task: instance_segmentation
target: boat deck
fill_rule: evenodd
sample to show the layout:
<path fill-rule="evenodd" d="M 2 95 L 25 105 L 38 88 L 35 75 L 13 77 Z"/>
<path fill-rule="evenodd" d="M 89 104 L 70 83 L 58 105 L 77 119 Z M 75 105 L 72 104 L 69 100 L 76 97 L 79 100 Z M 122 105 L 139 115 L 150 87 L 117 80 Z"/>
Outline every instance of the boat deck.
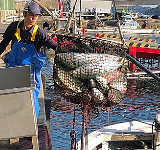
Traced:
<path fill-rule="evenodd" d="M 87 139 L 87 145 L 84 146 L 88 148 L 89 149 L 93 149 L 98 145 L 102 144 L 102 149 L 108 147 L 110 142 L 116 142 L 115 146 L 113 143 L 111 150 L 112 149 L 117 149 L 119 145 L 118 145 L 120 141 L 121 145 L 123 141 L 127 147 L 127 143 L 129 143 L 129 141 L 141 141 L 145 140 L 148 141 L 152 141 L 153 139 L 153 135 L 152 130 L 155 130 L 153 129 L 152 128 L 152 122 L 148 122 L 130 121 L 132 122 L 127 122 L 111 125 L 95 131 L 89 134 L 85 139 Z M 79 141 L 78 144 L 78 150 L 80 150 L 81 146 L 81 141 Z"/>

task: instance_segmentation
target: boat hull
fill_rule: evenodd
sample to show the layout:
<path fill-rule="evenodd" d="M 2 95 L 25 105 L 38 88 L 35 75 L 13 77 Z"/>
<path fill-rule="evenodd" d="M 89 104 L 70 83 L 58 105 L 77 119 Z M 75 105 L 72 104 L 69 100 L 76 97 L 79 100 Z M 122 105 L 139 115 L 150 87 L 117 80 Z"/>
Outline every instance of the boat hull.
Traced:
<path fill-rule="evenodd" d="M 131 29 L 123 28 L 121 29 L 123 33 L 129 33 L 142 34 L 159 34 L 160 32 L 159 30 L 155 29 Z"/>
<path fill-rule="evenodd" d="M 152 130 L 152 122 L 148 122 L 144 123 L 137 121 L 130 121 L 132 122 L 117 123 L 119 124 L 110 125 L 95 131 L 86 136 L 84 140 L 87 140 L 87 142 L 84 146 L 84 148 L 91 150 L 95 148 L 100 145 L 101 145 L 102 149 L 113 149 L 111 150 L 120 149 L 144 149 L 143 145 L 144 146 L 148 146 L 149 147 L 146 147 L 151 149 L 147 144 L 149 143 L 152 144 L 153 137 Z M 80 150 L 81 148 L 81 140 L 77 143 L 78 147 L 77 150 Z M 148 143 L 145 143 L 146 140 Z"/>

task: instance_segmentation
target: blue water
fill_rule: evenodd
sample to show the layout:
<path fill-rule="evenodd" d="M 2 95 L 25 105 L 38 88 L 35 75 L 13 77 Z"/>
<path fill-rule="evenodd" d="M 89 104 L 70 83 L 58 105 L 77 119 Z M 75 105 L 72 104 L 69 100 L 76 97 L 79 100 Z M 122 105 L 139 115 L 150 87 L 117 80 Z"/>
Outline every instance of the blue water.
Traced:
<path fill-rule="evenodd" d="M 160 113 L 160 94 L 157 90 L 157 83 L 152 83 L 148 81 L 136 80 L 128 80 L 128 88 L 126 93 L 121 103 L 109 109 L 105 108 L 92 109 L 92 114 L 89 120 L 88 117 L 88 129 L 87 133 L 94 131 L 103 127 L 107 125 L 113 124 L 121 122 L 125 122 L 134 120 L 138 120 L 142 121 L 147 120 L 153 122 L 157 114 Z M 76 140 L 79 141 L 81 137 L 82 121 L 82 114 L 81 107 L 72 103 L 66 101 L 62 98 L 60 94 L 56 94 L 58 89 L 55 89 L 54 84 L 51 78 L 47 77 L 46 84 L 47 87 L 46 96 L 52 100 L 51 112 L 50 129 L 50 136 L 53 150 L 70 150 L 71 142 L 70 133 L 73 127 L 74 111 L 74 107 L 76 108 L 75 115 L 75 127 L 74 129 L 76 133 Z M 53 74 L 52 73 L 52 64 L 46 63 L 42 69 L 49 75 Z M 153 35 L 151 37 L 149 36 L 148 38 L 156 39 L 157 43 L 160 43 L 160 37 Z"/>

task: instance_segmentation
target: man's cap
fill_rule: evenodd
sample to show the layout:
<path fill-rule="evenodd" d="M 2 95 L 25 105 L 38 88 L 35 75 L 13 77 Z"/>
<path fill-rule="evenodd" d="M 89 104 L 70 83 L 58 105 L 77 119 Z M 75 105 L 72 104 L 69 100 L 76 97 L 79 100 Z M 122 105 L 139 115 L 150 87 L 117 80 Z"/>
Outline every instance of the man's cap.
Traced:
<path fill-rule="evenodd" d="M 30 1 L 26 3 L 24 8 L 24 12 L 29 12 L 27 13 L 34 14 L 41 15 L 40 11 L 39 6 L 36 2 L 32 1 Z"/>

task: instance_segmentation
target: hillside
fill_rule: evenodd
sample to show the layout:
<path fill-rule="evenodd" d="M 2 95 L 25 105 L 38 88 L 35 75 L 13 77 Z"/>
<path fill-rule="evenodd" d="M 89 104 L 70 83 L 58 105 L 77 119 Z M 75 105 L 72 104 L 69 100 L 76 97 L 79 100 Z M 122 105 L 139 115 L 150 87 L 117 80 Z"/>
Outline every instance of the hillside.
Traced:
<path fill-rule="evenodd" d="M 145 14 L 148 15 L 155 15 L 160 16 L 160 5 L 155 8 L 152 8 L 145 11 Z"/>
<path fill-rule="evenodd" d="M 138 12 L 144 14 L 146 13 L 144 12 L 148 10 L 151 9 L 151 7 L 147 7 L 137 6 L 131 6 L 129 9 L 134 13 Z"/>

